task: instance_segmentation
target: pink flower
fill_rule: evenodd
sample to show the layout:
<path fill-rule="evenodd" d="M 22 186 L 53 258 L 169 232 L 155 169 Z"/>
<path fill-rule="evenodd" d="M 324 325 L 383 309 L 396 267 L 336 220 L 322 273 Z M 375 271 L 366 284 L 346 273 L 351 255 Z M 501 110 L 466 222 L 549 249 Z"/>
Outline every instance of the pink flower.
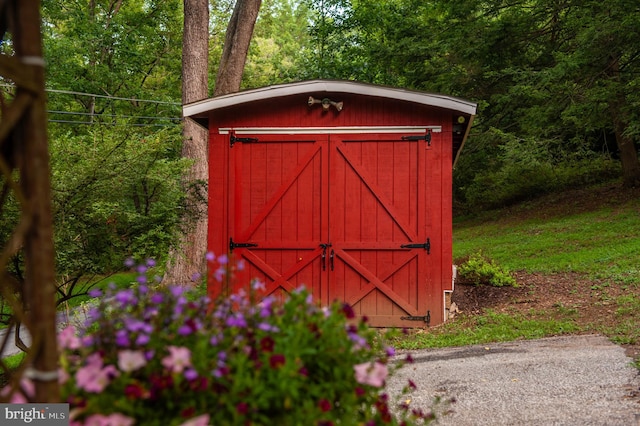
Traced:
<path fill-rule="evenodd" d="M 162 365 L 167 368 L 174 373 L 181 373 L 187 367 L 191 366 L 191 353 L 188 348 L 184 347 L 168 346 L 169 355 L 162 360 Z"/>
<path fill-rule="evenodd" d="M 99 354 L 93 354 L 87 358 L 87 365 L 79 369 L 76 373 L 75 377 L 77 386 L 81 389 L 83 389 L 88 392 L 99 393 L 111 382 L 111 379 L 119 374 L 115 366 L 111 365 L 103 367 L 103 361 Z"/>
<path fill-rule="evenodd" d="M 137 370 L 147 364 L 146 359 L 142 351 L 123 350 L 118 353 L 118 366 L 122 372 L 129 372 Z"/>
<path fill-rule="evenodd" d="M 207 414 L 205 414 L 188 420 L 180 425 L 181 426 L 208 426 L 209 424 L 210 416 Z"/>
<path fill-rule="evenodd" d="M 386 365 L 379 362 L 367 363 L 358 364 L 354 366 L 356 382 L 376 387 L 382 387 L 388 374 L 388 369 Z"/>
<path fill-rule="evenodd" d="M 84 425 L 87 426 L 132 426 L 134 423 L 134 419 L 126 416 L 120 413 L 114 413 L 108 416 L 100 414 L 96 414 L 91 416 L 86 419 Z"/>
<path fill-rule="evenodd" d="M 75 329 L 72 325 L 67 326 L 67 327 L 60 331 L 57 337 L 58 342 L 58 346 L 62 349 L 69 349 L 73 350 L 77 349 L 81 347 L 81 340 L 77 337 Z"/>
<path fill-rule="evenodd" d="M 35 393 L 35 386 L 33 382 L 26 378 L 21 379 L 21 380 L 17 390 L 11 397 L 10 403 L 21 404 L 28 403 L 27 397 L 34 397 Z M 1 389 L 0 396 L 7 397 L 12 389 L 8 386 Z"/>

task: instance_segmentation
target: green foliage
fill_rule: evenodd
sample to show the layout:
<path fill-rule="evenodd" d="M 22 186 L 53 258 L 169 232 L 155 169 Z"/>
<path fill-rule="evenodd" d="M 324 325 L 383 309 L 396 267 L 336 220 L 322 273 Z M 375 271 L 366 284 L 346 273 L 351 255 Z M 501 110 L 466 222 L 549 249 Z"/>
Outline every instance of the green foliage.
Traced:
<path fill-rule="evenodd" d="M 61 134 L 51 141 L 51 158 L 56 254 L 59 274 L 105 273 L 120 269 L 123 255 L 141 258 L 153 256 L 163 261 L 170 246 L 176 238 L 182 216 L 181 206 L 184 196 L 180 181 L 181 174 L 188 164 L 179 157 L 177 128 L 153 131 L 105 127 L 95 127 L 86 135 Z"/>
<path fill-rule="evenodd" d="M 443 93 L 475 100 L 479 103 L 479 113 L 455 174 L 455 195 L 458 203 L 469 203 L 472 210 L 529 198 L 534 195 L 590 182 L 601 182 L 622 171 L 618 164 L 622 161 L 631 167 L 638 161 L 634 154 L 621 155 L 618 146 L 623 143 L 638 143 L 640 130 L 638 79 L 640 63 L 635 47 L 640 43 L 640 11 L 623 0 L 608 2 L 587 1 L 580 4 L 551 2 L 547 0 L 517 1 L 508 4 L 479 0 L 431 3 L 414 0 L 391 0 L 382 2 L 340 1 L 311 1 L 317 17 L 311 22 L 317 48 L 314 52 L 319 77 L 353 79 Z M 580 171 L 588 163 L 590 168 L 584 173 Z"/>
<path fill-rule="evenodd" d="M 499 266 L 495 261 L 489 260 L 483 256 L 481 252 L 477 252 L 470 255 L 468 259 L 458 266 L 458 273 L 461 280 L 476 285 L 490 285 L 496 287 L 510 286 L 517 287 L 517 282 L 504 267 Z"/>

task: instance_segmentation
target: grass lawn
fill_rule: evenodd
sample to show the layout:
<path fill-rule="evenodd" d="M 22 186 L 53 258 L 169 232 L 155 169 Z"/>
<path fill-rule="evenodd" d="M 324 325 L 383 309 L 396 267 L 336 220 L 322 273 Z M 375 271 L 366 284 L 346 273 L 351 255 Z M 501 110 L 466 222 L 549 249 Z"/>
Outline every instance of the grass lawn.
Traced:
<path fill-rule="evenodd" d="M 640 191 L 628 191 L 604 186 L 587 192 L 583 190 L 554 195 L 506 209 L 484 213 L 474 218 L 454 222 L 454 259 L 459 263 L 472 254 L 479 252 L 499 265 L 521 276 L 549 277 L 548 294 L 541 296 L 542 284 L 529 286 L 529 298 L 538 300 L 553 298 L 554 279 L 577 277 L 581 285 L 566 291 L 569 299 L 548 304 L 541 308 L 527 310 L 514 302 L 511 309 L 508 304 L 502 305 L 500 313 L 489 308 L 473 313 L 466 313 L 443 325 L 426 331 L 413 332 L 406 336 L 399 333 L 393 341 L 398 348 L 413 349 L 474 344 L 551 336 L 561 334 L 595 332 L 607 335 L 616 343 L 640 346 Z M 607 321 L 585 318 L 586 312 L 594 313 Z M 576 301 L 572 303 L 572 294 Z"/>

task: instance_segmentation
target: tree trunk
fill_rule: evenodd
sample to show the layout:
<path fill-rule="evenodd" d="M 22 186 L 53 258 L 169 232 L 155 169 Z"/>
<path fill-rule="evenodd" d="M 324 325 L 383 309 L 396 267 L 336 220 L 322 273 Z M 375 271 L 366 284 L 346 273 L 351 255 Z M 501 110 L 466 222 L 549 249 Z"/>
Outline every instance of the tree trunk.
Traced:
<path fill-rule="evenodd" d="M 192 159 L 194 163 L 187 178 L 189 210 L 195 213 L 194 221 L 187 224 L 188 228 L 182 240 L 180 249 L 173 253 L 164 278 L 165 283 L 189 283 L 195 275 L 199 276 L 206 272 L 207 221 L 206 191 L 198 193 L 198 188 L 206 187 L 208 176 L 208 133 L 193 121 L 186 118 L 184 125 L 183 157 Z M 183 71 L 183 104 L 197 101 L 207 97 L 208 23 L 208 1 L 198 0 L 194 1 L 184 0 Z M 250 42 L 260 6 L 262 0 L 237 0 L 228 26 L 222 55 L 216 81 L 214 96 L 222 95 L 239 91 Z"/>
<path fill-rule="evenodd" d="M 613 96 L 609 103 L 609 109 L 611 114 L 617 146 L 618 146 L 623 173 L 623 185 L 626 187 L 640 187 L 640 163 L 636 146 L 632 138 L 624 134 L 628 124 L 627 114 L 623 111 L 626 103 L 625 94 L 619 91 L 614 91 Z M 613 80 L 621 84 L 618 55 L 612 55 L 609 64 L 609 72 Z"/>
<path fill-rule="evenodd" d="M 173 250 L 163 281 L 168 284 L 190 285 L 195 278 L 203 273 L 205 268 L 205 256 L 207 244 L 207 216 L 206 193 L 206 184 L 208 177 L 208 132 L 191 119 L 184 119 L 182 157 L 192 160 L 193 164 L 185 177 L 184 186 L 186 191 L 188 216 L 184 223 L 185 228 L 178 248 Z M 208 0 L 184 0 L 184 22 L 182 67 L 182 104 L 194 102 L 208 97 L 208 51 L 209 17 Z"/>
<path fill-rule="evenodd" d="M 217 75 L 214 96 L 222 95 L 239 91 L 248 51 L 255 24 L 261 4 L 261 0 L 237 0 L 234 10 L 227 29 L 223 51 Z"/>
<path fill-rule="evenodd" d="M 623 186 L 630 188 L 635 187 L 640 187 L 640 164 L 636 147 L 632 138 L 624 135 L 624 133 L 626 126 L 620 115 L 614 112 L 614 131 L 619 152 L 623 173 Z"/>

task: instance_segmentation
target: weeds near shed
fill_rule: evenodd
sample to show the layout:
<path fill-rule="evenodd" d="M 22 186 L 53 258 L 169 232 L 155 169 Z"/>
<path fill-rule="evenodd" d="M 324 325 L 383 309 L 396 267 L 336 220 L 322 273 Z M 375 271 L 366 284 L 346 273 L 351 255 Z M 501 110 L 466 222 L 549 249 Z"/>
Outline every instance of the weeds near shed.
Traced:
<path fill-rule="evenodd" d="M 495 261 L 490 260 L 483 256 L 482 252 L 477 252 L 470 255 L 468 259 L 458 267 L 458 273 L 461 280 L 477 285 L 491 285 L 497 287 L 509 286 L 518 287 L 516 280 L 512 277 L 507 269 L 498 265 Z"/>

